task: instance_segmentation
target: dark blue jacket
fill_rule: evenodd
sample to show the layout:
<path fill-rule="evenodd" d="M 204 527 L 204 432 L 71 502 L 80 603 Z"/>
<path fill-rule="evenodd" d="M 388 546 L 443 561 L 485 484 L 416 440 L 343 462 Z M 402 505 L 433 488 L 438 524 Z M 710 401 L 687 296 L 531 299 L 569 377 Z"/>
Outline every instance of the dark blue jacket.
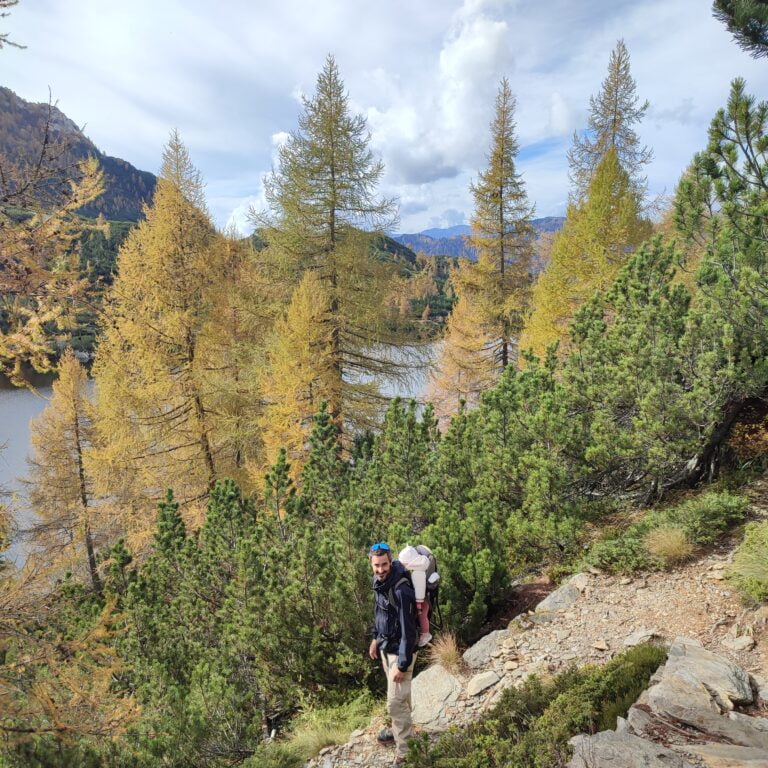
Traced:
<path fill-rule="evenodd" d="M 374 574 L 373 578 L 374 600 L 374 634 L 379 652 L 391 654 L 397 653 L 398 659 L 397 666 L 404 673 L 411 664 L 417 640 L 416 609 L 415 594 L 409 578 L 394 589 L 393 595 L 396 608 L 392 607 L 389 601 L 389 592 L 408 572 L 398 560 L 393 560 L 390 574 L 385 581 L 379 582 Z"/>

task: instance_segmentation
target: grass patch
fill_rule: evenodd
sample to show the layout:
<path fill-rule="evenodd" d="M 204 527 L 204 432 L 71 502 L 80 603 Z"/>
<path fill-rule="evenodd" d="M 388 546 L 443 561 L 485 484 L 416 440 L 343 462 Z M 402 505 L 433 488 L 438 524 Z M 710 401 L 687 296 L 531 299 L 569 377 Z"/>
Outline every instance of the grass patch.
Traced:
<path fill-rule="evenodd" d="M 437 638 L 433 641 L 429 650 L 429 662 L 433 665 L 439 665 L 448 671 L 454 674 L 461 673 L 463 666 L 463 660 L 456 636 L 453 632 L 445 631 L 439 634 Z"/>
<path fill-rule="evenodd" d="M 294 719 L 291 731 L 285 740 L 260 746 L 256 753 L 243 764 L 248 768 L 301 768 L 307 760 L 315 756 L 325 747 L 348 742 L 351 733 L 355 730 L 368 725 L 377 707 L 370 692 L 366 691 L 353 699 L 340 705 L 307 709 Z"/>
<path fill-rule="evenodd" d="M 743 521 L 747 512 L 748 502 L 745 497 L 725 491 L 701 494 L 667 509 L 650 511 L 640 520 L 630 525 L 622 531 L 610 530 L 599 540 L 592 545 L 584 563 L 615 573 L 629 573 L 663 567 L 686 559 L 697 546 L 704 546 L 712 543 L 734 525 Z"/>
<path fill-rule="evenodd" d="M 577 734 L 615 728 L 616 718 L 625 715 L 629 707 L 647 686 L 651 675 L 666 658 L 665 650 L 656 646 L 644 645 L 628 650 L 602 667 L 571 668 L 550 681 L 543 681 L 536 677 L 529 678 L 520 689 L 506 689 L 498 704 L 480 720 L 463 731 L 451 730 L 430 747 L 428 738 L 417 739 L 412 743 L 407 766 L 424 768 L 563 768 L 570 758 L 569 738 Z"/>
<path fill-rule="evenodd" d="M 673 525 L 662 525 L 652 529 L 646 534 L 644 542 L 645 548 L 653 558 L 657 559 L 665 566 L 679 564 L 689 559 L 694 551 L 694 546 L 683 528 Z"/>
<path fill-rule="evenodd" d="M 755 601 L 768 600 L 768 522 L 747 524 L 745 538 L 735 554 L 733 563 L 728 573 L 728 579 L 747 597 Z"/>

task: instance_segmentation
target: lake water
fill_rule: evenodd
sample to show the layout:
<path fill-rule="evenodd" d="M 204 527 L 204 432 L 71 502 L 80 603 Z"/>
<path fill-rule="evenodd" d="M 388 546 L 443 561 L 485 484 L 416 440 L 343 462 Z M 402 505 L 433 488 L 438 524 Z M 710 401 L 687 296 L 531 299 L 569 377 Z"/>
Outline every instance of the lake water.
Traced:
<path fill-rule="evenodd" d="M 7 494 L 3 500 L 11 505 L 15 515 L 16 527 L 22 529 L 31 521 L 31 513 L 26 503 L 22 485 L 18 479 L 27 474 L 27 457 L 30 446 L 30 420 L 42 412 L 52 391 L 50 386 L 41 386 L 33 390 L 13 387 L 0 381 L 0 473 L 0 489 Z M 397 362 L 410 366 L 412 370 L 408 381 L 386 381 L 382 383 L 382 391 L 389 397 L 397 395 L 406 398 L 419 398 L 423 396 L 427 379 L 427 366 L 434 353 L 434 347 L 428 346 L 404 350 L 397 355 Z M 23 540 L 15 539 L 4 557 L 20 566 L 25 558 L 25 545 Z"/>
<path fill-rule="evenodd" d="M 29 449 L 30 429 L 30 420 L 40 414 L 47 404 L 47 400 L 51 395 L 51 388 L 47 386 L 34 390 L 15 388 L 0 388 L 0 469 L 0 488 L 8 494 L 3 500 L 11 505 L 15 513 L 17 527 L 23 527 L 30 519 L 30 512 L 26 506 L 21 484 L 17 479 L 27 473 L 27 465 L 26 460 Z M 24 542 L 13 541 L 5 557 L 19 565 L 24 558 Z"/>

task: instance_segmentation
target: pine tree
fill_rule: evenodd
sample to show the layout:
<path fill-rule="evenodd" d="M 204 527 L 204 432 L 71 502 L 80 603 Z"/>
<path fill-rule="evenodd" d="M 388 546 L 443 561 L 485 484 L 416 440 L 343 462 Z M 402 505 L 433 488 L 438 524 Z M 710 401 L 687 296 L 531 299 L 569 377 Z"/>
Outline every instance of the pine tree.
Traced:
<path fill-rule="evenodd" d="M 581 425 L 568 453 L 569 457 L 581 456 L 581 466 L 570 465 L 572 479 L 596 498 L 631 489 L 647 501 L 663 493 L 664 483 L 678 471 L 682 458 L 695 454 L 700 426 L 710 418 L 702 407 L 708 399 L 700 397 L 701 373 L 695 360 L 698 355 L 685 352 L 684 339 L 689 322 L 690 293 L 674 279 L 674 265 L 679 256 L 673 246 L 657 238 L 646 244 L 624 265 L 610 291 L 598 294 L 578 311 L 571 331 L 572 348 L 562 374 L 573 425 Z"/>
<path fill-rule="evenodd" d="M 373 524 L 373 538 L 406 544 L 434 518 L 434 505 L 438 490 L 434 466 L 439 440 L 439 433 L 431 406 L 427 405 L 419 418 L 415 401 L 405 403 L 396 397 L 387 410 L 381 432 L 374 442 L 370 456 L 364 461 L 356 474 L 355 488 L 349 494 L 359 506 L 365 509 Z"/>
<path fill-rule="evenodd" d="M 327 403 L 323 401 L 313 420 L 313 429 L 309 439 L 309 449 L 307 459 L 302 469 L 300 482 L 301 494 L 298 507 L 301 513 L 315 520 L 334 517 L 337 511 L 341 500 L 346 495 L 347 465 L 342 459 L 338 436 L 338 428 L 327 409 Z"/>
<path fill-rule="evenodd" d="M 630 58 L 624 42 L 620 38 L 610 56 L 607 76 L 597 97 L 591 97 L 587 132 L 582 136 L 574 132 L 572 147 L 568 154 L 574 201 L 578 203 L 584 198 L 597 169 L 609 150 L 613 149 L 623 170 L 628 174 L 632 186 L 641 200 L 645 196 L 646 180 L 642 175 L 642 168 L 652 160 L 652 151 L 647 147 L 641 145 L 634 126 L 642 120 L 649 105 L 647 101 L 640 103 L 636 91 L 636 84 L 630 73 Z"/>
<path fill-rule="evenodd" d="M 768 8 L 765 3 L 758 0 L 714 0 L 712 9 L 714 17 L 724 23 L 740 47 L 751 54 L 755 58 L 768 57 Z"/>
<path fill-rule="evenodd" d="M 530 348 L 541 357 L 549 345 L 556 341 L 567 342 L 568 329 L 578 307 L 597 290 L 605 290 L 611 285 L 621 267 L 637 247 L 651 232 L 650 223 L 641 216 L 641 205 L 628 173 L 622 168 L 615 150 L 609 149 L 595 172 L 584 201 L 570 204 L 564 227 L 555 237 L 549 264 L 534 286 L 532 304 L 533 310 L 527 321 L 521 340 L 522 348 Z"/>
<path fill-rule="evenodd" d="M 395 373 L 399 368 L 381 351 L 388 338 L 386 300 L 393 273 L 392 268 L 371 256 L 370 235 L 365 230 L 381 230 L 393 221 L 391 201 L 377 199 L 374 191 L 384 169 L 371 153 L 365 118 L 350 114 L 348 99 L 334 59 L 329 56 L 318 78 L 315 96 L 304 99 L 304 111 L 299 118 L 299 127 L 279 150 L 278 167 L 265 179 L 266 197 L 272 214 L 271 227 L 267 232 L 274 271 L 288 285 L 295 285 L 306 270 L 314 272 L 323 289 L 326 308 L 319 333 L 325 348 L 317 357 L 319 364 L 318 379 L 341 439 L 349 426 L 363 427 L 374 424 L 381 401 L 372 377 Z M 315 410 L 308 403 L 300 422 Z"/>
<path fill-rule="evenodd" d="M 768 261 L 766 257 L 765 234 L 768 225 L 766 183 L 767 166 L 765 148 L 768 143 L 768 104 L 747 93 L 744 79 L 738 78 L 733 81 L 727 105 L 717 112 L 710 126 L 708 147 L 694 157 L 690 173 L 681 181 L 675 201 L 675 222 L 685 237 L 699 244 L 705 251 L 697 277 L 698 284 L 686 343 L 697 364 L 697 396 L 710 404 L 703 443 L 677 480 L 683 483 L 692 483 L 715 472 L 722 446 L 734 422 L 752 397 L 763 397 L 768 381 L 764 362 L 768 353 L 768 300 Z"/>
<path fill-rule="evenodd" d="M 93 480 L 87 456 L 94 439 L 93 409 L 87 393 L 87 375 L 70 348 L 63 354 L 58 366 L 58 377 L 53 386 L 53 392 L 49 405 L 31 424 L 32 456 L 29 460 L 29 501 L 39 520 L 34 529 L 35 540 L 45 553 L 46 560 L 58 563 L 61 576 L 67 570 L 88 573 L 94 591 L 101 592 L 101 581 L 97 570 L 96 533 L 99 527 L 93 520 L 99 516 L 99 501 L 94 497 Z"/>

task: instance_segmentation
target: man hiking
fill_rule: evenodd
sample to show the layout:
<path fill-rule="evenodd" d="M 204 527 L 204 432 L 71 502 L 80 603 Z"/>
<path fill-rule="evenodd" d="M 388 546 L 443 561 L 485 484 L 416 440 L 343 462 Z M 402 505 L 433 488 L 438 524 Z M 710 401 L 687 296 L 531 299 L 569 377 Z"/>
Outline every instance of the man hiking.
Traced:
<path fill-rule="evenodd" d="M 371 546 L 369 557 L 373 573 L 374 605 L 374 637 L 369 648 L 369 654 L 372 659 L 381 658 L 383 668 L 387 678 L 387 709 L 392 721 L 391 733 L 386 729 L 379 734 L 378 739 L 381 743 L 395 740 L 396 753 L 393 765 L 402 765 L 407 753 L 407 742 L 413 736 L 411 702 L 411 684 L 416 655 L 415 651 L 418 635 L 416 620 L 417 615 L 414 590 L 405 567 L 397 560 L 393 561 L 390 548 L 384 541 Z"/>

